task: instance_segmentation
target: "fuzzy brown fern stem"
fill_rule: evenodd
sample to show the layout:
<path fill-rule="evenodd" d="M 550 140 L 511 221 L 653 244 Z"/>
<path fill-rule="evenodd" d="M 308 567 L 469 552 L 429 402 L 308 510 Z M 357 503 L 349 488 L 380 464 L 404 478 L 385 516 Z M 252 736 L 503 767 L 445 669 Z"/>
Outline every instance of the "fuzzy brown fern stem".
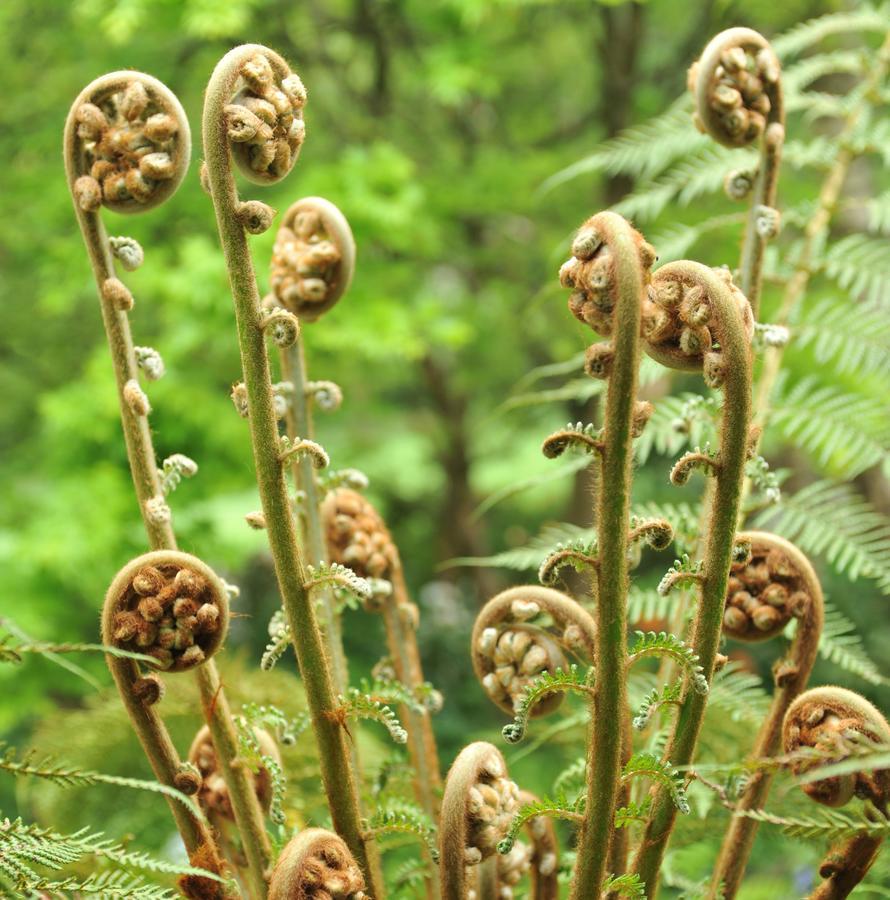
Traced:
<path fill-rule="evenodd" d="M 268 309 L 279 304 L 299 317 L 301 323 L 314 322 L 340 299 L 349 287 L 355 267 L 355 243 L 348 222 L 336 206 L 321 197 L 307 197 L 295 202 L 285 213 L 278 231 L 272 259 L 271 294 L 263 303 Z M 304 342 L 302 332 L 290 347 L 282 346 L 279 353 L 282 380 L 293 386 L 285 417 L 288 436 L 292 443 L 302 438 L 314 439 L 312 406 L 331 411 L 339 406 L 340 394 L 335 384 L 310 382 L 307 373 Z M 315 566 L 329 562 L 320 513 L 321 496 L 317 480 L 317 470 L 308 456 L 298 455 L 291 462 L 292 479 L 304 499 L 298 511 L 307 560 Z M 348 665 L 343 648 L 341 625 L 332 588 L 325 586 L 319 590 L 319 608 L 324 637 L 336 690 L 343 694 L 348 686 Z"/>
<path fill-rule="evenodd" d="M 307 573 L 290 506 L 275 413 L 265 332 L 267 321 L 261 306 L 246 230 L 256 231 L 271 224 L 271 215 L 261 215 L 253 208 L 264 204 L 239 202 L 232 167 L 233 154 L 247 177 L 259 182 L 273 182 L 290 171 L 302 140 L 302 108 L 306 95 L 301 83 L 278 54 L 260 45 L 244 45 L 229 52 L 218 64 L 211 77 L 205 99 L 203 122 L 206 184 L 211 194 L 233 298 L 258 488 L 281 596 L 306 692 L 317 744 L 323 783 L 334 826 L 365 873 L 373 897 L 384 897 L 373 837 L 363 832 L 358 791 L 344 729 L 340 720 L 331 671 L 310 593 L 306 587 Z M 274 126 L 257 118 L 244 104 L 232 101 L 242 89 L 248 98 L 268 95 L 276 110 Z"/>
<path fill-rule="evenodd" d="M 780 64 L 770 45 L 763 36 L 749 28 L 735 27 L 719 33 L 706 46 L 700 59 L 689 69 L 689 84 L 696 101 L 695 123 L 698 127 L 721 145 L 735 148 L 761 141 L 761 153 L 757 173 L 731 172 L 727 181 L 727 191 L 734 200 L 752 194 L 740 266 L 740 287 L 750 302 L 755 318 L 758 312 L 762 283 L 763 259 L 767 241 L 778 232 L 778 212 L 775 208 L 776 192 L 782 148 L 785 136 L 785 116 Z"/>
<path fill-rule="evenodd" d="M 141 73 L 123 72 L 106 75 L 89 84 L 73 104 L 65 127 L 64 150 L 66 173 L 78 222 L 94 273 L 118 391 L 121 419 L 133 484 L 151 549 L 177 549 L 170 511 L 165 500 L 148 421 L 149 403 L 139 385 L 140 370 L 132 338 L 128 313 L 134 302 L 131 293 L 116 276 L 114 261 L 116 255 L 125 269 L 133 269 L 143 261 L 142 247 L 129 239 L 109 240 L 99 213 L 103 205 L 123 214 L 141 212 L 165 201 L 176 189 L 187 171 L 190 153 L 190 134 L 185 114 L 176 97 L 159 81 Z M 235 762 L 238 756 L 235 726 L 213 659 L 195 671 L 206 716 L 218 749 L 223 776 L 231 795 L 247 856 L 252 895 L 265 897 L 265 872 L 271 861 L 271 849 L 260 808 L 246 772 Z M 114 676 L 144 745 L 156 739 L 163 745 L 155 757 L 172 765 L 169 736 L 156 712 L 132 703 L 133 666 L 121 666 Z"/>
<path fill-rule="evenodd" d="M 795 546 L 781 537 L 763 532 L 741 532 L 737 540 L 751 545 L 751 557 L 746 561 L 734 564 L 730 577 L 724 616 L 724 633 L 731 638 L 744 641 L 763 640 L 780 636 L 793 617 L 798 624 L 789 653 L 774 665 L 775 694 L 752 751 L 753 759 L 774 757 L 781 748 L 782 723 L 791 703 L 805 688 L 815 662 L 824 619 L 822 591 L 816 574 L 805 555 Z M 725 835 L 713 874 L 711 888 L 713 894 L 731 900 L 739 890 L 759 825 L 756 819 L 744 816 L 734 816 Z M 738 811 L 763 809 L 770 790 L 773 774 L 771 770 L 759 770 L 752 774 L 737 804 Z"/>
<path fill-rule="evenodd" d="M 633 441 L 638 414 L 636 397 L 641 346 L 641 313 L 655 252 L 621 216 L 604 211 L 590 218 L 579 230 L 572 245 L 573 258 L 559 271 L 562 284 L 576 289 L 568 304 L 577 317 L 611 338 L 608 343 L 593 345 L 588 352 L 588 373 L 608 379 L 604 434 L 599 454 L 601 487 L 596 498 L 597 562 L 595 570 L 597 618 L 595 657 L 596 676 L 592 696 L 588 746 L 587 805 L 578 845 L 578 855 L 570 895 L 575 900 L 598 897 L 606 877 L 622 763 L 622 723 L 628 714 L 625 672 L 627 657 L 626 613 L 628 582 L 627 562 Z"/>
<path fill-rule="evenodd" d="M 496 862 L 497 844 L 507 834 L 512 818 L 519 810 L 519 790 L 509 778 L 503 757 L 493 745 L 483 742 L 476 742 L 465 747 L 455 760 L 446 778 L 439 831 L 440 849 L 439 870 L 442 900 L 466 900 L 469 883 L 467 869 L 477 867 L 490 860 L 493 868 L 480 881 L 496 884 Z"/>
<path fill-rule="evenodd" d="M 664 266 L 653 275 L 651 297 L 645 313 L 647 351 L 658 360 L 686 368 L 701 367 L 707 384 L 721 387 L 724 395 L 723 412 L 700 580 L 700 596 L 690 642 L 708 683 L 712 677 L 720 639 L 728 580 L 733 557 L 745 464 L 748 455 L 751 406 L 751 342 L 753 319 L 748 302 L 734 287 L 726 270 L 714 270 L 695 262 L 683 261 Z M 667 789 L 658 789 L 633 868 L 645 883 L 647 896 L 655 896 L 661 863 L 678 811 Z M 687 687 L 665 756 L 674 767 L 684 767 L 692 763 L 708 696 Z"/>
<path fill-rule="evenodd" d="M 890 725 L 880 711 L 864 698 L 854 692 L 836 686 L 826 686 L 808 690 L 796 698 L 786 713 L 782 728 L 782 742 L 785 753 L 798 757 L 791 770 L 798 775 L 844 759 L 849 755 L 848 741 L 863 741 L 884 745 L 890 743 Z M 839 900 L 848 896 L 868 873 L 882 842 L 882 836 L 865 832 L 847 839 L 832 847 L 820 866 L 819 874 L 825 880 L 810 896 L 810 900 Z M 886 820 L 890 801 L 890 769 L 877 769 L 806 781 L 802 788 L 813 801 L 832 807 L 842 806 L 854 797 L 865 800 L 867 817 Z M 806 751 L 817 751 L 816 758 L 807 758 Z"/>

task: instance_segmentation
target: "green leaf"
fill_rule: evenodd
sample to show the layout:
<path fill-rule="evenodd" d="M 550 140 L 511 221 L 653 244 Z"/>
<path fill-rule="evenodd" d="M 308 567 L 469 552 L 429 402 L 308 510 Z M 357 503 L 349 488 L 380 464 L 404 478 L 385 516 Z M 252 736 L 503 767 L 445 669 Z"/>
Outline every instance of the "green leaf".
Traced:
<path fill-rule="evenodd" d="M 514 818 L 506 835 L 498 844 L 497 848 L 499 853 L 504 854 L 509 853 L 515 843 L 519 831 L 530 821 L 541 816 L 549 818 L 565 819 L 577 823 L 581 820 L 581 813 L 585 804 L 585 798 L 583 794 L 575 801 L 570 803 L 564 796 L 553 798 L 543 798 L 522 806 Z"/>
<path fill-rule="evenodd" d="M 684 778 L 672 765 L 669 761 L 661 760 L 650 753 L 642 752 L 633 755 L 625 765 L 622 771 L 622 780 L 627 781 L 641 777 L 651 780 L 665 788 L 669 793 L 674 804 L 681 813 L 688 814 L 690 810 L 684 787 Z"/>
<path fill-rule="evenodd" d="M 856 301 L 885 307 L 890 306 L 890 246 L 887 241 L 862 234 L 850 234 L 829 246 L 825 254 L 824 267 L 826 274 L 837 281 L 840 286 L 849 292 Z"/>
<path fill-rule="evenodd" d="M 637 874 L 610 875 L 606 879 L 603 886 L 603 895 L 613 894 L 622 897 L 631 898 L 631 900 L 645 900 L 646 896 L 645 884 Z"/>
<path fill-rule="evenodd" d="M 709 688 L 697 655 L 684 641 L 672 634 L 665 632 L 648 632 L 636 631 L 637 641 L 629 652 L 628 662 L 629 666 L 640 659 L 652 656 L 667 656 L 683 669 L 691 681 L 693 688 L 697 693 L 706 694 Z"/>
<path fill-rule="evenodd" d="M 554 673 L 545 672 L 531 680 L 525 687 L 516 707 L 514 722 L 502 728 L 503 739 L 512 744 L 518 743 L 524 736 L 530 715 L 537 703 L 546 696 L 554 693 L 571 691 L 579 693 L 589 694 L 591 690 L 590 677 L 592 670 L 585 670 L 573 663 L 567 671 L 558 668 Z"/>
<path fill-rule="evenodd" d="M 832 13 L 806 21 L 772 40 L 773 48 L 781 58 L 793 56 L 833 35 L 857 31 L 866 31 L 885 32 L 887 27 L 887 6 L 883 4 L 876 5 L 865 4 L 855 10 Z"/>
<path fill-rule="evenodd" d="M 872 684 L 879 685 L 890 683 L 890 679 L 883 675 L 876 664 L 866 653 L 861 636 L 856 632 L 854 624 L 829 602 L 825 602 L 824 611 L 824 626 L 820 637 L 819 650 L 821 656 L 832 663 Z"/>

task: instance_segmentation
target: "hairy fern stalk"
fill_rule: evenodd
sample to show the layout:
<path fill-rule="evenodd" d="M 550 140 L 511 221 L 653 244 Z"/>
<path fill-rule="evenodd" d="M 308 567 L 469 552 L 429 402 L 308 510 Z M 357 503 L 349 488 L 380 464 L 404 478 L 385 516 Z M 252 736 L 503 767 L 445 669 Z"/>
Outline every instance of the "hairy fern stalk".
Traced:
<path fill-rule="evenodd" d="M 3 745 L 1 774 L 73 791 L 112 785 L 120 794 L 165 802 L 186 854 L 172 862 L 91 827 L 75 831 L 0 817 L 0 892 L 9 897 L 94 896 L 160 900 L 180 896 L 363 900 L 410 896 L 439 900 L 652 898 L 676 888 L 689 897 L 733 898 L 758 876 L 758 830 L 812 843 L 823 859 L 807 881 L 811 900 L 843 897 L 889 877 L 881 848 L 890 831 L 890 726 L 881 710 L 850 688 L 813 681 L 841 677 L 868 691 L 890 682 L 819 580 L 865 579 L 890 596 L 890 520 L 860 489 L 867 475 L 890 472 L 886 396 L 890 389 L 890 193 L 855 197 L 847 176 L 861 158 L 887 162 L 888 9 L 865 6 L 806 22 L 772 41 L 747 28 L 730 28 L 710 40 L 689 72 L 690 93 L 653 121 L 628 130 L 547 180 L 545 193 L 598 172 L 625 176 L 635 187 L 611 209 L 593 214 L 576 230 L 557 278 L 590 345 L 582 354 L 529 373 L 502 411 L 584 400 L 594 419 L 555 426 L 540 448 L 560 478 L 590 469 L 594 485 L 589 526 L 551 522 L 525 545 L 464 563 L 531 573 L 531 581 L 481 599 L 465 664 L 505 721 L 452 756 L 444 773 L 434 723 L 444 698 L 424 677 L 419 617 L 395 538 L 363 492 L 368 482 L 356 468 L 334 469 L 315 415 L 337 411 L 344 394 L 333 381 L 315 380 L 306 336 L 348 292 L 357 258 L 347 217 L 324 197 L 298 198 L 278 220 L 266 297 L 260 296 L 250 238 L 271 229 L 277 212 L 261 200 L 242 199 L 235 176 L 259 187 L 285 181 L 305 139 L 306 88 L 283 56 L 260 44 L 235 47 L 217 64 L 204 97 L 202 181 L 228 275 L 240 371 L 232 373 L 231 401 L 249 434 L 259 502 L 244 524 L 266 534 L 280 597 L 259 668 L 268 673 L 293 648 L 307 708 L 280 708 L 258 696 L 237 709 L 224 687 L 227 628 L 237 592 L 200 558 L 178 551 L 167 496 L 198 468 L 184 453 L 156 460 L 146 386 L 165 372 L 157 350 L 133 345 L 129 315 L 135 301 L 122 276 L 145 259 L 136 240 L 106 235 L 100 211 L 139 212 L 171 199 L 189 164 L 188 124 L 176 98 L 156 79 L 129 71 L 98 78 L 78 97 L 64 132 L 67 178 L 101 300 L 137 507 L 150 549 L 111 574 L 97 643 L 36 642 L 10 619 L 0 619 L 0 662 L 21 666 L 36 655 L 83 675 L 71 654 L 103 653 L 154 779 L 99 772 Z M 183 756 L 171 736 L 166 682 L 185 670 L 195 675 L 204 723 Z M 327 810 L 316 822 L 290 788 L 286 752 L 304 732 L 313 747 Z M 360 616 L 379 616 L 386 639 L 371 677 L 353 677 L 342 631 Z M 742 208 L 696 218 L 684 208 L 721 190 Z M 741 238 L 739 259 L 709 258 L 710 236 L 730 230 Z M 383 761 L 367 755 L 359 729 L 375 729 L 394 749 Z M 744 645 L 761 645 L 774 664 L 766 682 L 751 670 Z M 663 468 L 661 500 L 643 501 L 640 472 Z M 513 778 L 529 754 L 541 762 L 536 794 Z M 775 446 L 795 448 L 796 476 L 771 464 Z M 805 200 L 782 202 L 792 176 L 815 188 Z M 675 851 L 692 839 L 705 849 L 691 863 Z M 821 90 L 822 78 L 845 75 L 844 93 Z M 487 509 L 529 484 L 507 485 L 482 506 Z M 840 220 L 852 208 L 866 227 L 852 234 Z M 832 123 L 815 136 L 800 125 L 819 119 Z M 568 760 L 561 771 L 545 771 L 554 757 Z"/>

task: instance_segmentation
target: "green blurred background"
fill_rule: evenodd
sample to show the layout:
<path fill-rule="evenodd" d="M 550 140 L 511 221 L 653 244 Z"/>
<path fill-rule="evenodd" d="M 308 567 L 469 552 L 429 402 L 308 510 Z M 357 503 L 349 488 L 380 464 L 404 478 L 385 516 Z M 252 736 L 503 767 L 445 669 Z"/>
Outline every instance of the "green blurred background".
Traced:
<path fill-rule="evenodd" d="M 301 196 L 322 194 L 344 210 L 358 241 L 358 264 L 352 291 L 333 311 L 305 330 L 311 377 L 338 381 L 346 397 L 340 412 L 317 418 L 318 434 L 336 465 L 360 468 L 400 547 L 412 591 L 422 607 L 421 639 L 427 675 L 447 696 L 436 725 L 444 764 L 473 736 L 495 737 L 502 722 L 473 679 L 466 646 L 475 610 L 489 595 L 523 577 L 497 568 L 447 566 L 455 557 L 482 556 L 524 543 L 549 520 L 590 524 L 590 496 L 582 479 L 563 478 L 512 494 L 479 512 L 485 498 L 549 471 L 538 445 L 549 429 L 580 417 L 587 402 L 575 397 L 534 405 L 508 402 L 530 369 L 569 358 L 589 344 L 589 334 L 569 316 L 555 276 L 574 226 L 633 188 L 627 178 L 594 173 L 545 191 L 541 184 L 623 128 L 662 112 L 684 89 L 686 68 L 713 32 L 740 23 L 773 35 L 804 19 L 849 5 L 821 0 L 610 3 L 519 0 L 181 0 L 4 0 L 0 7 L 2 53 L 0 262 L 4 320 L 0 333 L 0 611 L 31 637 L 59 641 L 95 641 L 101 600 L 112 574 L 145 546 L 121 439 L 116 397 L 94 286 L 70 204 L 61 159 L 61 132 L 69 104 L 85 84 L 106 71 L 135 67 L 159 77 L 179 96 L 197 132 L 204 85 L 217 59 L 237 42 L 265 43 L 287 57 L 308 86 L 307 139 L 295 171 L 279 186 L 244 191 L 282 209 Z M 289 655 L 271 677 L 256 672 L 277 594 L 264 536 L 245 527 L 243 514 L 257 507 L 247 427 L 234 411 L 227 392 L 240 377 L 232 310 L 210 202 L 198 185 L 198 136 L 191 170 L 178 194 L 161 208 L 139 217 L 105 216 L 111 234 L 133 234 L 146 248 L 146 264 L 126 279 L 137 299 L 131 322 L 137 343 L 156 347 L 166 360 L 167 377 L 150 388 L 158 456 L 186 452 L 201 469 L 171 500 L 182 548 L 200 555 L 242 590 L 222 672 L 238 698 L 298 703 Z M 11 744 L 66 755 L 97 769 L 146 775 L 145 763 L 129 744 L 101 657 L 77 660 L 95 684 L 40 658 L 0 670 L 0 732 Z M 121 810 L 100 791 L 93 802 L 2 778 L 0 809 L 70 829 L 91 821 L 117 835 L 138 830 L 147 844 L 160 843 L 166 830 L 163 805 L 151 796 Z M 869 584 L 839 583 L 833 599 L 864 628 L 867 650 L 888 671 L 886 603 Z M 378 624 L 360 611 L 346 618 L 347 650 L 359 676 L 383 653 Z M 771 869 L 788 875 L 788 852 L 809 863 L 814 853 L 783 841 L 760 855 L 760 896 L 771 896 Z M 730 228 L 708 238 L 697 254 L 715 265 L 736 260 L 738 232 Z M 637 476 L 641 496 L 666 495 L 667 458 L 655 457 Z M 559 769 L 533 756 L 515 769 L 541 790 Z M 262 288 L 266 285 L 274 230 L 251 240 Z M 839 677 L 890 708 L 886 688 L 853 683 L 826 664 L 821 680 Z M 879 475 L 862 485 L 876 503 L 887 503 L 886 482 Z M 726 209 L 720 198 L 682 215 L 691 221 Z M 183 749 L 189 733 L 187 689 L 179 687 L 184 723 L 177 735 Z M 807 459 L 780 455 L 777 461 L 807 476 Z M 769 653 L 753 662 L 768 671 Z"/>

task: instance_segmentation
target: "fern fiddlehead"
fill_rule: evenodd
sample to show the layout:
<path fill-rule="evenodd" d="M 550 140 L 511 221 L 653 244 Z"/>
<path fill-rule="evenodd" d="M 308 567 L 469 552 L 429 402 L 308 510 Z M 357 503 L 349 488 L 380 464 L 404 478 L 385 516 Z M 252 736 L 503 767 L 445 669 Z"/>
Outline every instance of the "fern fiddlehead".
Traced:
<path fill-rule="evenodd" d="M 623 742 L 629 726 L 625 673 L 627 660 L 626 615 L 628 584 L 627 558 L 630 523 L 630 490 L 633 440 L 639 415 L 636 397 L 641 345 L 642 311 L 655 251 L 624 219 L 614 213 L 602 212 L 589 219 L 579 230 L 572 245 L 572 257 L 560 270 L 560 283 L 574 289 L 568 307 L 577 318 L 611 339 L 588 348 L 586 369 L 591 376 L 608 378 L 602 446 L 599 456 L 601 489 L 596 500 L 598 555 L 595 571 L 595 597 L 598 613 L 594 655 L 596 675 L 592 699 L 588 748 L 587 805 L 578 845 L 578 859 L 570 892 L 574 900 L 599 895 L 605 881 L 614 831 L 614 812 L 618 804 Z"/>
<path fill-rule="evenodd" d="M 66 172 L 78 222 L 89 256 L 100 298 L 103 319 L 119 393 L 121 419 L 134 488 L 151 548 L 177 549 L 171 514 L 164 496 L 174 480 L 194 473 L 196 466 L 185 456 L 173 455 L 159 472 L 147 417 L 151 406 L 138 381 L 141 369 L 151 381 L 163 375 L 163 361 L 153 348 L 134 347 L 127 313 L 135 303 L 129 289 L 115 276 L 114 259 L 130 272 L 145 261 L 141 246 L 129 237 L 108 237 L 99 214 L 103 205 L 119 213 L 138 213 L 162 203 L 174 193 L 185 174 L 190 157 L 190 134 L 186 117 L 176 97 L 159 81 L 141 73 L 123 72 L 103 76 L 87 86 L 73 104 L 65 126 L 64 153 Z M 270 862 L 271 852 L 261 813 L 244 772 L 232 764 L 237 755 L 235 728 L 214 661 L 195 669 L 204 708 L 221 760 L 223 775 L 230 791 L 248 854 L 252 890 L 258 898 L 265 895 L 264 871 Z M 143 740 L 166 732 L 159 717 L 152 712 L 152 731 L 143 733 Z M 123 668 L 114 676 L 130 710 L 130 698 L 123 680 Z"/>
<path fill-rule="evenodd" d="M 885 745 L 890 743 L 890 724 L 872 704 L 856 693 L 839 687 L 827 686 L 808 690 L 799 696 L 788 709 L 782 727 L 782 741 L 785 752 L 804 756 L 791 764 L 795 775 L 809 772 L 828 762 L 842 760 L 849 752 L 845 745 L 852 741 L 863 740 Z M 820 866 L 819 874 L 824 880 L 810 896 L 810 900 L 839 900 L 848 896 L 866 875 L 876 857 L 883 835 L 865 833 L 852 837 L 833 847 Z M 857 772 L 811 781 L 803 785 L 803 790 L 816 802 L 833 807 L 842 806 L 855 796 L 862 798 L 877 815 L 886 820 L 890 801 L 890 769 L 881 769 L 871 772 Z M 807 759 L 803 752 L 809 749 L 817 752 L 821 759 Z"/>
<path fill-rule="evenodd" d="M 807 558 L 793 544 L 775 535 L 763 532 L 742 532 L 737 537 L 737 541 L 750 544 L 751 554 L 747 560 L 733 564 L 729 579 L 724 616 L 724 634 L 731 638 L 744 641 L 761 641 L 780 635 L 792 618 L 798 620 L 795 635 L 787 655 L 774 665 L 775 694 L 752 751 L 753 758 L 760 759 L 773 756 L 780 750 L 782 722 L 792 702 L 804 690 L 817 657 L 824 617 L 822 592 L 817 576 Z M 712 878 L 712 890 L 721 889 L 727 900 L 735 896 L 740 886 L 759 824 L 753 819 L 739 816 L 733 818 L 724 838 Z M 772 783 L 772 771 L 760 770 L 752 774 L 738 802 L 739 810 L 761 809 L 765 803 Z"/>
<path fill-rule="evenodd" d="M 372 900 L 364 891 L 365 879 L 345 843 L 338 835 L 320 828 L 309 828 L 302 831 L 287 844 L 280 855 L 272 874 L 270 882 L 269 900 L 298 900 L 315 897 L 337 900 Z"/>
<path fill-rule="evenodd" d="M 278 54 L 260 45 L 244 45 L 229 52 L 217 65 L 208 84 L 203 115 L 204 181 L 212 200 L 231 287 L 248 407 L 252 446 L 264 518 L 280 591 L 311 713 L 325 791 L 335 827 L 364 872 L 373 896 L 383 896 L 377 856 L 372 838 L 362 831 L 359 798 L 344 729 L 338 720 L 336 695 L 312 600 L 305 586 L 308 576 L 291 512 L 280 449 L 265 333 L 269 323 L 262 309 L 247 238 L 248 228 L 247 205 L 239 199 L 232 169 L 233 160 L 248 180 L 268 184 L 283 178 L 294 165 L 304 134 L 302 111 L 306 97 L 302 83 Z"/>
<path fill-rule="evenodd" d="M 778 212 L 775 208 L 778 176 L 785 131 L 785 117 L 780 64 L 768 41 L 753 29 L 738 27 L 722 31 L 710 41 L 689 71 L 689 84 L 696 101 L 695 123 L 698 127 L 719 143 L 730 147 L 746 146 L 760 139 L 762 152 L 757 173 L 731 172 L 727 181 L 727 191 L 733 199 L 740 199 L 752 193 L 740 268 L 740 286 L 756 317 L 759 308 L 764 254 L 767 241 L 778 232 Z"/>
<path fill-rule="evenodd" d="M 157 668 L 170 672 L 190 670 L 206 663 L 224 640 L 228 622 L 228 603 L 225 587 L 213 571 L 197 558 L 177 551 L 158 550 L 133 559 L 116 576 L 108 590 L 102 612 L 102 635 L 105 645 L 140 652 L 153 657 Z M 108 655 L 108 663 L 131 721 L 159 781 L 192 795 L 200 789 L 200 776 L 182 765 L 167 731 L 154 706 L 161 696 L 161 684 L 156 674 L 144 675 L 135 660 Z M 169 804 L 191 860 L 217 873 L 223 866 L 209 828 L 172 799 Z M 204 880 L 194 882 L 192 894 L 184 887 L 185 896 L 223 897 L 221 885 Z"/>
<path fill-rule="evenodd" d="M 691 634 L 691 644 L 708 683 L 713 674 L 723 619 L 728 579 L 734 551 L 745 463 L 748 455 L 751 405 L 751 338 L 754 318 L 744 296 L 733 287 L 727 270 L 714 270 L 695 262 L 683 261 L 666 265 L 654 274 L 644 316 L 646 351 L 668 365 L 673 357 L 682 368 L 690 368 L 694 360 L 709 385 L 722 388 L 724 396 L 723 412 L 701 573 L 699 602 Z M 662 858 L 678 811 L 667 789 L 658 790 L 633 869 L 645 883 L 647 896 L 654 896 Z M 666 753 L 666 760 L 679 769 L 692 763 L 708 695 L 687 688 Z M 682 342 L 683 333 L 694 327 L 708 331 L 694 354 Z"/>

